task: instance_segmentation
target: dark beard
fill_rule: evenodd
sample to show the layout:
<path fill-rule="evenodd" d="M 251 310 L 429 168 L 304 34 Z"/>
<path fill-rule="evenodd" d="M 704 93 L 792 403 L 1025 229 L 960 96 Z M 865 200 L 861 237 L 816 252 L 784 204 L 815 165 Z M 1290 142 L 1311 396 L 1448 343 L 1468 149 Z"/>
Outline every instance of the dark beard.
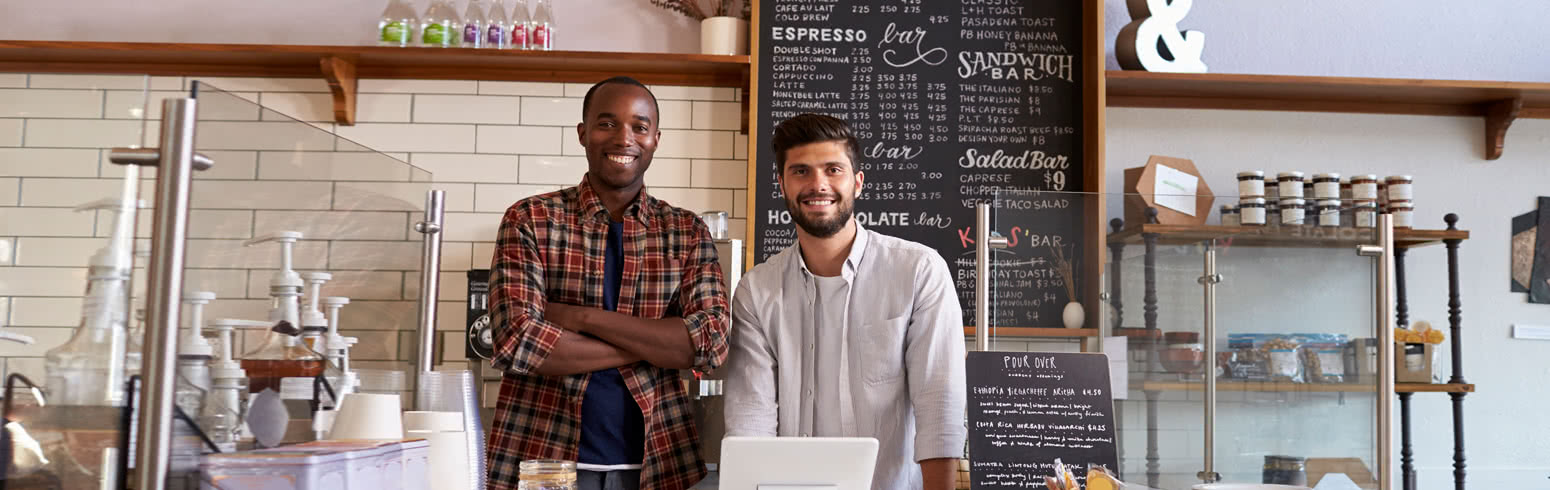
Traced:
<path fill-rule="evenodd" d="M 800 210 L 800 202 L 788 198 L 786 203 L 794 222 L 807 234 L 820 238 L 827 238 L 834 235 L 844 228 L 853 215 L 853 200 L 849 199 L 837 200 L 838 211 L 832 219 L 826 220 L 822 219 L 810 221 Z"/>

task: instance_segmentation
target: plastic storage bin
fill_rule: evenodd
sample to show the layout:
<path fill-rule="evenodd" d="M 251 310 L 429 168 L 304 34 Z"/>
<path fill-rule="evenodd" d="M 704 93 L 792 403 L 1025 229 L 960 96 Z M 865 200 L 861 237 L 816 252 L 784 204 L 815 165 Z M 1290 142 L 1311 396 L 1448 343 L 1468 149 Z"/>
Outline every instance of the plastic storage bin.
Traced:
<path fill-rule="evenodd" d="M 204 457 L 199 465 L 209 480 L 200 484 L 203 490 L 221 489 L 226 490 L 333 490 L 347 488 L 348 461 L 343 453 L 327 451 L 278 451 L 212 454 Z"/>

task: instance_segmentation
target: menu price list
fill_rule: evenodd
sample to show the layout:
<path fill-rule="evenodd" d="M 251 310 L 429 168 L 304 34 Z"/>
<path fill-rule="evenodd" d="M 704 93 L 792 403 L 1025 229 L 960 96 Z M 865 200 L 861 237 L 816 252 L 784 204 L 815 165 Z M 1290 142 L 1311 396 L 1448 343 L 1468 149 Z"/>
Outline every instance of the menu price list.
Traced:
<path fill-rule="evenodd" d="M 1069 300 L 1049 260 L 1051 247 L 1065 244 L 1068 256 L 1078 256 L 1083 201 L 1061 193 L 1082 189 L 1081 3 L 1077 1 L 989 0 L 928 1 L 922 0 L 761 0 L 759 108 L 757 203 L 754 235 L 761 241 L 754 260 L 761 262 L 795 243 L 794 225 L 780 192 L 770 138 L 775 124 L 802 113 L 820 113 L 846 120 L 862 145 L 856 168 L 864 173 L 864 187 L 856 203 L 856 219 L 872 230 L 926 244 L 943 254 L 957 283 L 966 326 L 974 324 L 974 206 L 987 202 L 997 210 L 996 231 L 1017 240 L 1015 246 L 997 253 L 993 323 L 1006 326 L 1052 326 L 1060 323 L 1060 311 Z"/>
<path fill-rule="evenodd" d="M 1107 359 L 1103 354 L 1000 352 L 969 352 L 967 360 L 970 474 L 972 489 L 1043 488 L 1043 477 L 1055 475 L 1054 462 L 1057 458 L 1074 470 L 1079 482 L 1085 484 L 1087 464 L 1105 465 L 1112 470 L 1118 470 Z"/>

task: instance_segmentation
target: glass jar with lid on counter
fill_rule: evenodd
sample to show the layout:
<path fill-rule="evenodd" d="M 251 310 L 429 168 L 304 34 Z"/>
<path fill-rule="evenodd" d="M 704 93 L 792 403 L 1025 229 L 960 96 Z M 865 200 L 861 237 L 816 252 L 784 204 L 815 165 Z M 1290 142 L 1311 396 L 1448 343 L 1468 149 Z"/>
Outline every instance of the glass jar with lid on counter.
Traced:
<path fill-rule="evenodd" d="M 1240 197 L 1261 197 L 1265 196 L 1266 187 L 1265 184 L 1265 172 L 1257 170 L 1255 171 L 1246 171 L 1237 173 L 1238 187 L 1238 193 Z"/>
<path fill-rule="evenodd" d="M 577 479 L 576 463 L 570 461 L 554 460 L 527 460 L 521 462 L 519 466 L 519 477 L 518 490 L 577 490 Z"/>

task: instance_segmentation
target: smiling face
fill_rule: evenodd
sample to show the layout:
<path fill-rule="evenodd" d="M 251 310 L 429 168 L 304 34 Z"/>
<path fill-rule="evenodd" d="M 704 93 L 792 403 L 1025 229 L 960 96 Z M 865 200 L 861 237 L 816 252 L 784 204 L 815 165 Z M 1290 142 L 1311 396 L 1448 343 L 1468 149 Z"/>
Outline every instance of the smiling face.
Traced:
<path fill-rule="evenodd" d="M 657 125 L 659 119 L 652 97 L 643 87 L 619 83 L 610 83 L 597 88 L 583 121 L 577 128 L 580 141 L 585 150 L 592 184 L 610 190 L 632 191 L 641 188 L 644 174 L 649 167 L 660 135 Z"/>
<path fill-rule="evenodd" d="M 848 224 L 853 214 L 855 198 L 863 186 L 864 175 L 856 171 L 843 140 L 817 142 L 793 147 L 786 150 L 784 167 L 780 181 L 781 190 L 793 219 L 805 233 L 820 238 L 826 238 L 834 235 Z"/>

